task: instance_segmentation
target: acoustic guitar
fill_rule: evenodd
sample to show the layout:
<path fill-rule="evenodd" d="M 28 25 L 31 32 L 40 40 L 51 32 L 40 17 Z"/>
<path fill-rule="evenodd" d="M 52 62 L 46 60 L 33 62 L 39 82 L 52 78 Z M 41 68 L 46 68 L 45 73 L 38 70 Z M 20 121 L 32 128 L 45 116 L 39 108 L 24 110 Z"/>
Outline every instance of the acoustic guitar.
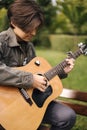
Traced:
<path fill-rule="evenodd" d="M 60 95 L 63 89 L 63 87 L 61 81 L 58 76 L 58 72 L 59 74 L 66 65 L 67 67 L 67 63 L 66 60 L 63 61 L 59 64 L 52 68 L 48 62 L 43 58 L 39 57 L 36 57 L 28 64 L 22 67 L 15 68 L 17 69 L 29 72 L 41 74 L 40 75 L 44 74 L 43 75 L 49 80 L 49 84 L 50 83 L 45 92 L 42 92 L 36 89 L 31 88 L 27 90 L 26 90 L 22 88 L 21 89 L 13 87 L 5 86 L 0 86 L 0 128 L 2 128 L 2 130 L 37 130 L 42 120 L 45 113 L 47 107 L 49 103 Z M 82 54 L 87 54 L 87 45 L 85 44 L 81 44 L 80 43 L 79 48 L 75 53 L 69 53 L 69 57 L 72 58 L 76 59 L 78 57 Z"/>

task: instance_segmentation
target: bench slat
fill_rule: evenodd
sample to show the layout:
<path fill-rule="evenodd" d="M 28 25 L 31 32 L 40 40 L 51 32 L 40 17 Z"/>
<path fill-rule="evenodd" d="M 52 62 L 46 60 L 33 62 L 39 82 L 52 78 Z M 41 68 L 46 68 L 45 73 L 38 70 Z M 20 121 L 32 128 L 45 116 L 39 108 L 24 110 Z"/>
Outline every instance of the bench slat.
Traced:
<path fill-rule="evenodd" d="M 87 99 L 87 92 L 83 92 L 75 90 L 69 89 L 64 88 L 62 94 L 60 95 L 61 99 L 59 98 L 54 101 L 59 102 L 60 102 L 65 104 L 69 106 L 78 114 L 83 116 L 87 116 L 87 103 L 86 105 Z M 48 127 L 45 125 L 41 126 L 38 130 L 50 130 L 49 127 Z M 74 102 L 72 102 L 67 99 L 72 99 L 73 101 Z M 66 100 L 62 100 L 65 98 L 66 98 Z M 79 101 L 77 103 L 75 101 Z"/>
<path fill-rule="evenodd" d="M 77 100 L 87 102 L 87 92 L 83 92 L 75 90 L 68 89 L 64 88 L 62 93 L 61 93 L 60 97 L 70 98 L 74 100 Z"/>
<path fill-rule="evenodd" d="M 67 101 L 68 102 L 60 100 L 56 100 L 56 101 L 60 102 L 59 101 L 69 106 L 73 109 L 74 109 L 76 113 L 82 115 L 87 116 L 87 106 L 85 105 L 80 104 L 82 105 L 79 104 L 75 104 Z"/>

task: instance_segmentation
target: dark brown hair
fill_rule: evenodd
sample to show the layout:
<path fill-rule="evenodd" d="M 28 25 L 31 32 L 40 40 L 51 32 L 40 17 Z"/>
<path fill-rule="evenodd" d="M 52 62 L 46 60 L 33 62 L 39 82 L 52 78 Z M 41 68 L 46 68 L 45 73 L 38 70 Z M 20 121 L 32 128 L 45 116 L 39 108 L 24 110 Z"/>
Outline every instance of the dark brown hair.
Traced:
<path fill-rule="evenodd" d="M 39 5 L 33 0 L 16 0 L 9 6 L 7 14 L 10 22 L 11 24 L 11 21 L 17 26 L 23 30 L 25 32 L 33 31 L 31 30 L 34 29 L 39 26 L 43 24 L 44 22 L 44 17 L 43 12 Z"/>

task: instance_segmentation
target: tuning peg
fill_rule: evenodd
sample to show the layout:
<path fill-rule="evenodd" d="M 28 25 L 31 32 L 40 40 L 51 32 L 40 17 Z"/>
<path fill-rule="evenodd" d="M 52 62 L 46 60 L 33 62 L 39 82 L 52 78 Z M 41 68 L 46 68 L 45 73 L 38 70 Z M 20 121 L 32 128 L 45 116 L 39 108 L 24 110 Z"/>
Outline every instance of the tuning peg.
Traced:
<path fill-rule="evenodd" d="M 74 53 L 73 55 L 72 51 L 68 51 L 70 52 L 67 52 L 69 58 L 74 58 L 75 60 Z"/>
<path fill-rule="evenodd" d="M 85 55 L 87 55 L 87 48 L 85 51 Z"/>
<path fill-rule="evenodd" d="M 78 45 L 79 48 L 84 45 L 83 44 L 81 41 Z"/>

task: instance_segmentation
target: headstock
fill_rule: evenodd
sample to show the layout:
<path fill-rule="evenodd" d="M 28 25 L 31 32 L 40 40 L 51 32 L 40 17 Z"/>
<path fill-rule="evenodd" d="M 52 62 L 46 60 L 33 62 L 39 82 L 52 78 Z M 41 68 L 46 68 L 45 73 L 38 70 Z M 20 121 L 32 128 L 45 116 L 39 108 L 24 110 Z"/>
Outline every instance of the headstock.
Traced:
<path fill-rule="evenodd" d="M 82 42 L 78 44 L 79 49 L 77 51 L 73 53 L 71 52 L 73 51 L 69 51 L 68 54 L 68 58 L 72 58 L 76 59 L 77 58 L 82 54 L 87 55 L 87 44 L 86 43 L 82 43 Z"/>
<path fill-rule="evenodd" d="M 78 44 L 78 46 L 79 48 L 82 53 L 82 54 L 87 55 L 87 44 L 86 43 L 82 43 L 82 42 Z"/>

